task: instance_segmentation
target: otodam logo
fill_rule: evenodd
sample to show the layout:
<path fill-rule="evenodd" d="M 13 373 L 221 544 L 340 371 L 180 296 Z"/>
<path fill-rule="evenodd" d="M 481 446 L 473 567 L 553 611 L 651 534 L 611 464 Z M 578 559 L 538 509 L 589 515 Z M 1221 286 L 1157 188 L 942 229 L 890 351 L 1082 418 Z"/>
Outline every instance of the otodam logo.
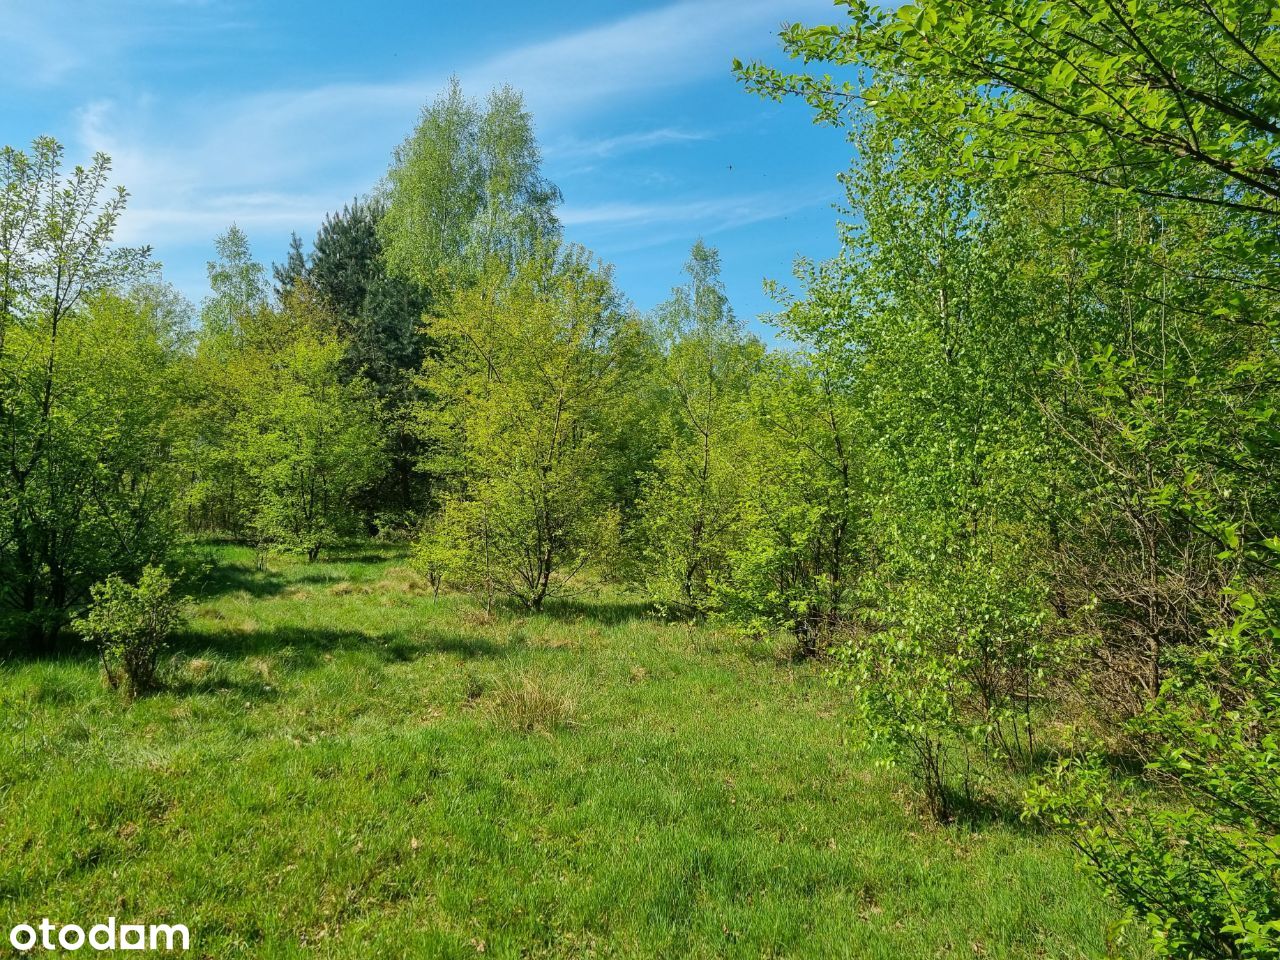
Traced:
<path fill-rule="evenodd" d="M 105 922 L 92 925 L 87 931 L 77 924 L 58 925 L 45 918 L 37 924 L 22 923 L 10 928 L 9 944 L 18 951 L 28 952 L 41 948 L 45 950 L 77 950 L 86 945 L 95 950 L 182 951 L 188 950 L 190 937 L 187 927 L 181 924 L 117 924 L 116 917 L 108 917 Z"/>

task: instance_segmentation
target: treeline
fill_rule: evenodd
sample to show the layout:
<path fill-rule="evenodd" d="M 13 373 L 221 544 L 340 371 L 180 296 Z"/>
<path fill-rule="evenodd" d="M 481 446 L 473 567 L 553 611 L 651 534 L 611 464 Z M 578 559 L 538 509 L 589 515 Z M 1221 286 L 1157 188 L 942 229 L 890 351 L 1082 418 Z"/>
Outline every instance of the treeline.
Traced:
<path fill-rule="evenodd" d="M 839 257 L 798 267 L 799 294 L 777 287 L 785 349 L 750 336 L 726 300 L 716 251 L 698 242 L 670 299 L 648 315 L 635 311 L 591 253 L 564 241 L 528 114 L 510 89 L 474 103 L 456 85 L 426 109 L 377 191 L 326 219 L 309 251 L 299 238 L 269 279 L 235 228 L 222 236 L 199 317 L 147 270 L 145 254 L 108 245 L 124 196 L 105 196 L 106 158 L 63 178 L 55 143 L 3 154 L 0 232 L 0 567 L 10 634 L 47 648 L 95 582 L 164 559 L 181 536 L 228 536 L 313 558 L 348 535 L 402 538 L 431 585 L 538 608 L 601 577 L 631 583 L 668 616 L 712 619 L 743 634 L 790 636 L 797 655 L 824 656 L 855 695 L 866 730 L 916 776 L 930 812 L 946 821 L 1010 802 L 1064 831 L 1167 956 L 1275 957 L 1280 949 L 1280 620 L 1276 616 L 1280 445 L 1277 427 L 1280 55 L 1266 3 L 923 1 L 888 14 L 854 2 L 847 25 L 786 30 L 786 51 L 837 78 L 739 65 L 745 84 L 768 97 L 802 96 L 823 121 L 846 126 L 855 152 Z"/>
<path fill-rule="evenodd" d="M 813 653 L 845 613 L 860 502 L 854 420 L 844 374 L 816 355 L 766 349 L 735 316 L 722 287 L 718 252 L 698 241 L 669 300 L 642 316 L 615 286 L 610 269 L 562 236 L 556 212 L 561 192 L 544 178 L 531 120 L 518 93 L 506 88 L 477 103 L 455 84 L 423 113 L 378 189 L 326 218 L 309 248 L 296 234 L 283 261 L 268 271 L 235 225 L 216 240 L 209 295 L 197 310 L 164 284 L 146 249 L 117 248 L 109 241 L 127 196 L 107 192 L 108 158 L 63 175 L 61 146 L 48 139 L 5 152 L 3 395 L 6 464 L 3 563 L 5 634 L 34 650 L 52 649 L 95 585 L 113 574 L 134 577 L 191 537 L 224 537 L 312 559 L 351 536 L 411 541 L 415 563 L 436 587 L 467 589 L 534 608 L 603 577 L 642 586 L 662 609 L 684 617 L 724 616 L 759 630 L 792 629 Z"/>
<path fill-rule="evenodd" d="M 1280 618 L 1277 611 L 1280 517 L 1280 340 L 1280 33 L 1273 5 L 1249 0 L 1029 2 L 1025 0 L 918 0 L 893 11 L 851 1 L 843 25 L 785 30 L 786 53 L 816 69 L 790 75 L 762 64 L 736 65 L 746 86 L 770 98 L 802 97 L 821 121 L 846 128 L 857 159 L 846 180 L 850 210 L 839 258 L 798 271 L 803 293 L 786 308 L 783 329 L 841 378 L 857 425 L 859 471 L 858 588 L 846 599 L 839 671 L 856 691 L 869 730 L 915 772 L 935 814 L 948 819 L 1031 775 L 1024 815 L 1065 829 L 1097 876 L 1146 925 L 1158 956 L 1280 957 Z"/>

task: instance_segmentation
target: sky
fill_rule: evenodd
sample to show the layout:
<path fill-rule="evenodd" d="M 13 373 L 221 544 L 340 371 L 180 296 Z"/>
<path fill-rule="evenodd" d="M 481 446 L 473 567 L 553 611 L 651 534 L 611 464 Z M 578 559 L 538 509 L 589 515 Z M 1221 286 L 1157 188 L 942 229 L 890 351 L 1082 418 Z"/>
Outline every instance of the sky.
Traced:
<path fill-rule="evenodd" d="M 292 230 L 309 245 L 324 215 L 375 186 L 420 113 L 455 73 L 470 96 L 507 82 L 524 92 L 543 150 L 545 172 L 565 194 L 560 214 L 567 236 L 614 265 L 619 286 L 641 310 L 668 296 L 696 238 L 720 249 L 727 289 L 738 314 L 754 321 L 774 307 L 761 286 L 766 277 L 787 282 L 795 257 L 823 258 L 836 252 L 837 174 L 849 165 L 850 148 L 841 131 L 815 125 L 802 102 L 770 103 L 745 92 L 730 72 L 733 57 L 784 62 L 776 36 L 786 22 L 836 22 L 840 14 L 828 0 L 684 0 L 680 2 L 532 2 L 521 4 L 406 2 L 329 3 L 271 0 L 0 0 L 0 63 L 6 63 L 0 94 L 0 144 L 23 147 L 40 133 L 63 141 L 71 163 L 102 150 L 113 159 L 113 179 L 130 190 L 129 207 L 116 234 L 121 243 L 150 245 L 167 278 L 197 304 L 207 294 L 206 271 L 214 237 L 235 221 L 263 263 L 283 260 Z"/>

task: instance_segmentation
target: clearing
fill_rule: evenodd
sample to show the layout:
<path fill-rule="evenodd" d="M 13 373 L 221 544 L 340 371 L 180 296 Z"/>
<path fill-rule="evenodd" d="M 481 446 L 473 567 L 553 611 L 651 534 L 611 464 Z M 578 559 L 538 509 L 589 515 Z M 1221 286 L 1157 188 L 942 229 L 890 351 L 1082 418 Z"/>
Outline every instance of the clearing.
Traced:
<path fill-rule="evenodd" d="M 852 723 L 848 694 L 826 681 L 822 670 L 706 628 L 663 623 L 624 595 L 607 593 L 534 616 L 485 612 L 467 596 L 431 597 L 393 548 L 364 546 L 315 565 L 274 560 L 258 571 L 247 548 L 206 548 L 196 556 L 217 560 L 211 573 L 186 584 L 194 598 L 190 626 L 175 642 L 167 690 L 128 705 L 103 687 L 93 656 L 75 649 L 56 659 L 10 662 L 0 667 L 0 895 L 8 925 L 48 917 L 56 923 L 185 923 L 202 957 L 646 957 L 1069 958 L 1100 955 L 1113 914 L 1059 841 L 1009 820 L 971 828 L 931 826 L 908 811 L 903 778 L 874 764 Z"/>

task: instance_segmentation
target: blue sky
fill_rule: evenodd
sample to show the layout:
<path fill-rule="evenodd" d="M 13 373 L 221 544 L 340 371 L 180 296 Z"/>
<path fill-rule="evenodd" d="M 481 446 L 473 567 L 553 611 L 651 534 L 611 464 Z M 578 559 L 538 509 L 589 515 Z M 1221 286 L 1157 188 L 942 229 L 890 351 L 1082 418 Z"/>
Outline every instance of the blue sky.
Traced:
<path fill-rule="evenodd" d="M 0 61 L 8 64 L 0 94 L 0 144 L 24 145 L 41 132 L 59 137 L 75 162 L 97 149 L 109 153 L 132 199 L 118 238 L 152 245 L 168 279 L 198 303 L 214 236 L 234 221 L 247 231 L 259 260 L 282 260 L 291 229 L 309 243 L 324 214 L 370 188 L 385 171 L 392 149 L 411 131 L 419 111 L 455 72 L 472 96 L 505 82 L 524 90 L 543 146 L 546 171 L 566 195 L 561 214 L 568 235 L 615 265 L 621 289 L 641 308 L 652 307 L 676 283 L 689 246 L 699 235 L 721 249 L 730 296 L 741 316 L 754 317 L 772 306 L 760 288 L 765 277 L 787 280 L 795 256 L 826 257 L 835 251 L 836 174 L 847 166 L 851 150 L 839 131 L 813 125 L 803 103 L 771 104 L 744 93 L 729 71 L 732 57 L 779 57 L 775 33 L 786 22 L 831 22 L 839 16 L 828 0 L 688 0 L 676 3 L 568 2 L 522 4 L 391 2 L 361 4 L 207 0 L 0 0 Z"/>

